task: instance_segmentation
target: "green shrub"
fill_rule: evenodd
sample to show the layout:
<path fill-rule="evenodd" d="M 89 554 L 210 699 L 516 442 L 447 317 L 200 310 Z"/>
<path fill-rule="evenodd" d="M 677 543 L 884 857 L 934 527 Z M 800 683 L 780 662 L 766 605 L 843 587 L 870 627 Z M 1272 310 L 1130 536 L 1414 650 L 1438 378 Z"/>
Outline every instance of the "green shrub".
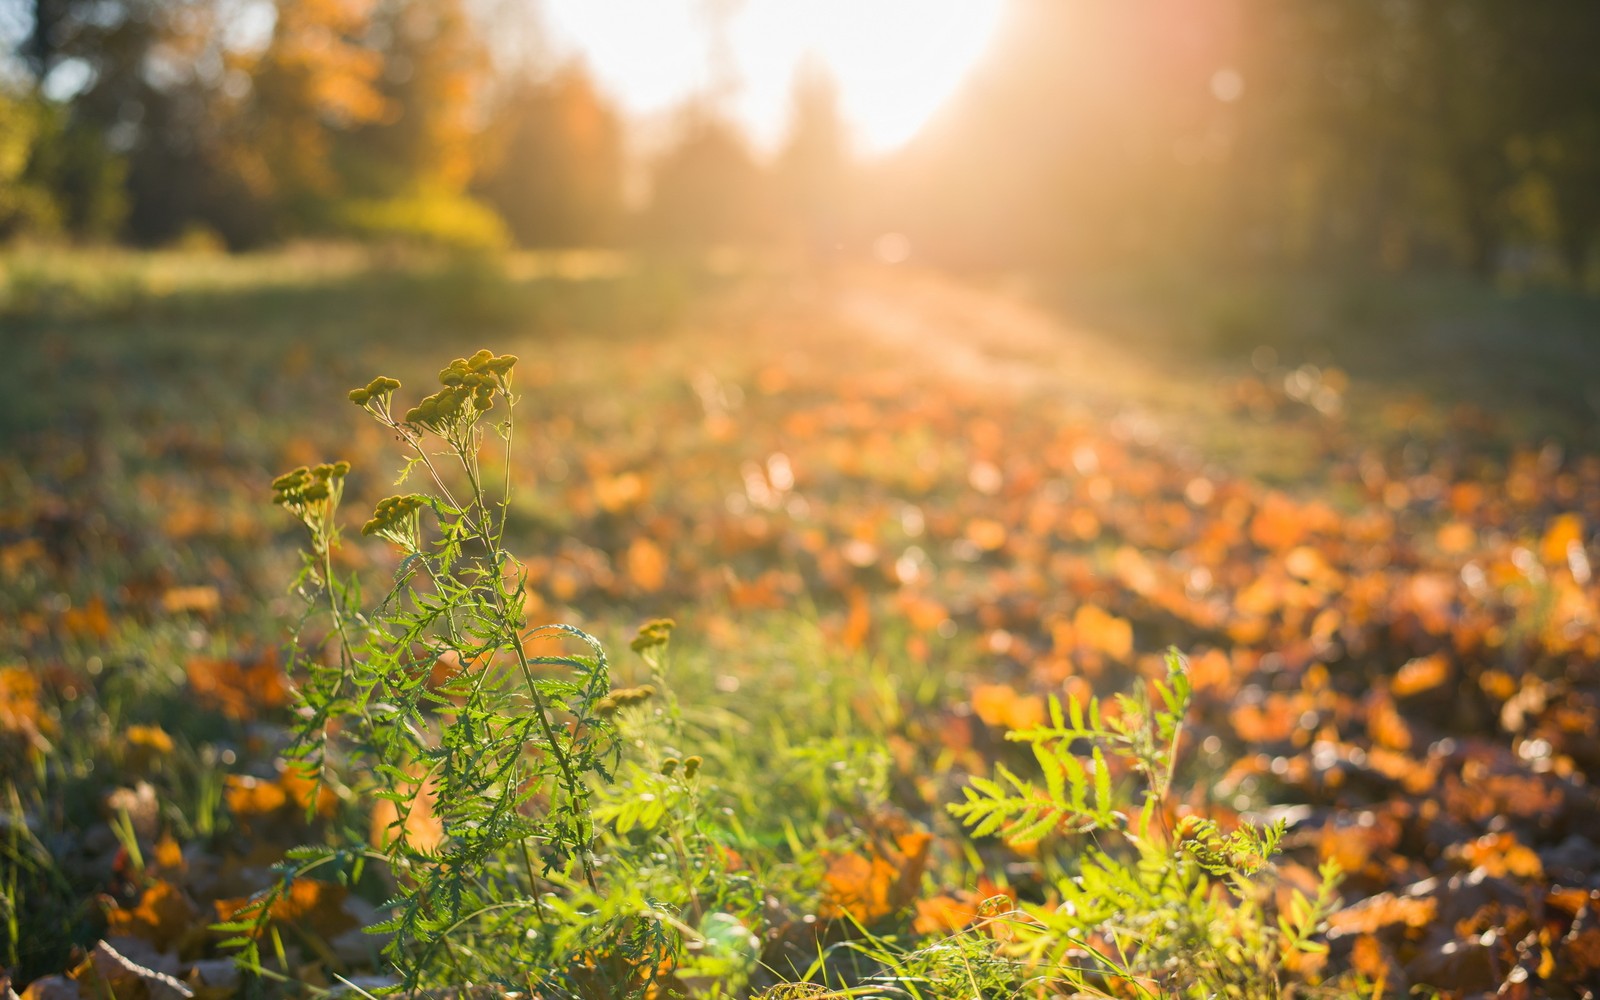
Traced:
<path fill-rule="evenodd" d="M 384 864 L 392 888 L 391 917 L 370 930 L 390 935 L 386 950 L 409 988 L 495 979 L 530 991 L 579 962 L 581 952 L 638 947 L 643 926 L 620 920 L 597 925 L 621 937 L 609 942 L 586 937 L 563 911 L 598 893 L 590 777 L 610 775 L 619 751 L 609 710 L 608 662 L 597 640 L 570 626 L 529 626 L 524 617 L 525 578 L 502 544 L 510 477 L 494 491 L 479 460 L 486 434 L 500 435 L 510 459 L 513 357 L 483 351 L 440 372 L 441 388 L 408 410 L 394 410 L 396 380 L 379 377 L 349 397 L 398 436 L 413 453 L 406 471 L 426 475 L 431 492 L 402 494 L 382 501 L 361 530 L 397 545 L 405 556 L 392 589 L 372 611 L 363 610 L 358 583 L 335 575 L 336 519 L 348 463 L 296 469 L 274 481 L 274 499 L 308 526 L 311 540 L 298 585 L 319 610 L 301 626 L 298 667 L 305 673 L 296 755 L 324 786 L 348 783 L 357 798 L 375 802 L 392 820 L 371 847 L 360 837 L 292 852 L 277 883 L 229 923 L 247 966 L 268 973 L 261 948 L 296 881 L 318 872 L 354 881 L 370 860 Z M 572 640 L 576 653 L 537 653 L 530 645 L 549 636 Z M 527 934 L 529 920 L 549 932 Z"/>
<path fill-rule="evenodd" d="M 1016 907 L 1002 897 L 981 922 L 1003 943 L 993 952 L 1013 961 L 1015 978 L 1097 996 L 1257 998 L 1287 996 L 1312 985 L 1314 964 L 1302 958 L 1326 950 L 1314 935 L 1336 902 L 1337 867 L 1324 864 L 1319 888 L 1313 899 L 1292 890 L 1286 912 L 1278 913 L 1267 872 L 1284 831 L 1282 821 L 1263 827 L 1245 821 L 1228 833 L 1211 820 L 1192 815 L 1170 823 L 1176 752 L 1191 694 L 1184 660 L 1171 650 L 1166 680 L 1153 683 L 1154 699 L 1142 683 L 1105 710 L 1097 699 L 1069 702 L 1067 711 L 1052 697 L 1049 724 L 1008 734 L 1009 739 L 1030 745 L 1043 777 L 1042 786 L 999 765 L 994 779 L 975 778 L 951 811 L 978 835 L 999 834 L 1015 845 L 1034 844 L 1058 834 L 1088 835 L 1073 859 L 1062 859 L 1068 875 L 1056 881 L 1051 907 Z M 1114 777 L 1111 761 L 1124 764 L 1125 777 Z M 994 953 L 982 955 L 993 966 Z"/>
<path fill-rule="evenodd" d="M 486 204 L 464 195 L 452 193 L 418 193 L 386 199 L 358 199 L 345 202 L 335 210 L 336 225 L 348 234 L 364 240 L 407 243 L 457 250 L 483 250 L 500 249 L 509 245 L 509 235 L 503 220 Z"/>

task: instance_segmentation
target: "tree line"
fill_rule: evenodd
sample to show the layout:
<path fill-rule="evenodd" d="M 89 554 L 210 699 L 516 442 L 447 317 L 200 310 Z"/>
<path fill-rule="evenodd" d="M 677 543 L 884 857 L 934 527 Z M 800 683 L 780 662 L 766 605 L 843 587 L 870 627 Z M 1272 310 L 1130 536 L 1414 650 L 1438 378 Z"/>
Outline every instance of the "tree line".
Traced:
<path fill-rule="evenodd" d="M 1510 267 L 1580 284 L 1592 278 L 1600 207 L 1600 4 L 1579 0 L 1511 4 L 1489 0 L 1014 0 L 993 51 L 949 106 L 903 151 L 869 164 L 856 163 L 828 81 L 814 73 L 797 82 L 789 143 L 774 157 L 759 159 L 710 98 L 684 110 L 675 139 L 644 165 L 646 199 L 624 198 L 630 165 L 623 119 L 580 65 L 508 65 L 490 52 L 491 23 L 463 0 L 31 0 L 30 29 L 16 56 L 26 72 L 0 92 L 0 231 L 161 244 L 199 226 L 235 248 L 323 232 L 530 245 L 791 243 L 821 254 L 864 247 L 882 231 L 903 232 L 925 257 L 967 265 L 1072 267 L 1167 260 L 1464 271 L 1486 276 Z"/>

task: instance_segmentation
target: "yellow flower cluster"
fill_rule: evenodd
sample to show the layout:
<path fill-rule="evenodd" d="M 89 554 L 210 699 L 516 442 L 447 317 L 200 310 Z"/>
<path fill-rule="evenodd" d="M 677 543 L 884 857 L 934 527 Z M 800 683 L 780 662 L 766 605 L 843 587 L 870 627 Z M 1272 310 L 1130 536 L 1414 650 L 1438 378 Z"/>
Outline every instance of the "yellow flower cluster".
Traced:
<path fill-rule="evenodd" d="M 360 406 L 367 406 L 372 400 L 384 398 L 400 387 L 401 383 L 397 380 L 383 376 L 378 376 L 365 386 L 353 389 L 348 394 L 348 399 Z"/>
<path fill-rule="evenodd" d="M 366 536 L 393 531 L 403 525 L 413 514 L 427 503 L 427 499 L 419 493 L 386 497 L 378 502 L 372 516 L 362 527 L 362 534 Z"/>
<path fill-rule="evenodd" d="M 666 645 L 675 626 L 675 620 L 668 618 L 658 618 L 645 623 L 640 629 L 630 645 L 635 652 L 643 653 L 647 649 Z"/>
<path fill-rule="evenodd" d="M 602 715 L 609 715 L 621 708 L 641 703 L 648 700 L 657 693 L 654 685 L 646 684 L 638 687 L 618 688 L 601 698 L 596 705 L 597 712 Z"/>
<path fill-rule="evenodd" d="M 404 415 L 407 422 L 437 429 L 451 424 L 462 416 L 469 401 L 474 411 L 480 413 L 492 408 L 495 392 L 507 392 L 507 376 L 518 359 L 513 355 L 495 355 L 487 350 L 480 350 L 469 358 L 458 358 L 438 374 L 443 388 L 422 400 Z"/>
<path fill-rule="evenodd" d="M 328 500 L 348 473 L 351 466 L 345 460 L 334 463 L 326 463 L 311 467 L 301 466 L 276 478 L 272 483 L 274 503 L 295 511 L 303 511 L 312 504 Z"/>
<path fill-rule="evenodd" d="M 664 776 L 669 777 L 673 775 L 681 762 L 684 768 L 684 777 L 689 780 L 695 777 L 703 762 L 703 758 L 698 755 L 692 755 L 681 761 L 675 757 L 667 757 L 661 762 L 659 773 Z"/>

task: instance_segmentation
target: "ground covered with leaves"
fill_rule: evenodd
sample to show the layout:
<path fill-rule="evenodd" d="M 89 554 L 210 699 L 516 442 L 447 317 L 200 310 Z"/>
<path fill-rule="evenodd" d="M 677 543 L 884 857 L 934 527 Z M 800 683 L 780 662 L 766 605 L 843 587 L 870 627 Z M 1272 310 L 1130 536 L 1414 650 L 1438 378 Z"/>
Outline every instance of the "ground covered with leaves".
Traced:
<path fill-rule="evenodd" d="M 272 477 L 293 466 L 349 460 L 338 568 L 382 591 L 402 555 L 358 530 L 400 466 L 395 438 L 345 399 L 378 372 L 421 386 L 450 358 L 484 347 L 517 352 L 518 423 L 505 542 L 528 569 L 528 619 L 579 624 L 611 650 L 616 690 L 658 683 L 661 664 L 627 649 L 640 623 L 673 617 L 671 700 L 634 705 L 615 789 L 598 791 L 598 856 L 655 858 L 651 830 L 689 837 L 659 851 L 692 887 L 671 942 L 587 945 L 561 986 L 569 995 L 754 993 L 805 980 L 860 996 L 1030 995 L 1055 988 L 1018 950 L 1014 924 L 1047 921 L 1088 842 L 1065 822 L 1027 837 L 970 837 L 948 810 L 974 777 L 1041 766 L 1007 734 L 1051 724 L 1050 698 L 1071 706 L 1167 676 L 1166 648 L 1184 654 L 1194 700 L 1176 749 L 1169 819 L 1285 825 L 1264 899 L 1236 919 L 1265 921 L 1316 895 L 1321 867 L 1335 861 L 1343 880 L 1308 949 L 1288 949 L 1262 982 L 1291 995 L 1593 996 L 1600 973 L 1600 701 L 1600 460 L 1580 436 L 1519 441 L 1511 413 L 1361 383 L 1278 350 L 1185 372 L 1041 327 L 969 338 L 930 285 L 840 274 L 822 282 L 627 272 L 585 259 L 424 267 L 302 255 L 231 262 L 10 263 L 0 416 L 0 743 L 5 799 L 0 852 L 0 962 L 27 998 L 371 989 L 387 984 L 382 876 L 292 883 L 257 933 L 269 977 L 241 975 L 216 928 L 272 881 L 286 850 L 356 828 L 371 840 L 452 837 L 429 809 L 370 800 L 285 765 L 300 678 L 285 668 L 300 529 L 270 503 Z M 1255 443 L 1267 435 L 1295 460 L 1264 475 Z M 1099 984 L 1110 995 L 1159 995 L 1155 978 Z"/>

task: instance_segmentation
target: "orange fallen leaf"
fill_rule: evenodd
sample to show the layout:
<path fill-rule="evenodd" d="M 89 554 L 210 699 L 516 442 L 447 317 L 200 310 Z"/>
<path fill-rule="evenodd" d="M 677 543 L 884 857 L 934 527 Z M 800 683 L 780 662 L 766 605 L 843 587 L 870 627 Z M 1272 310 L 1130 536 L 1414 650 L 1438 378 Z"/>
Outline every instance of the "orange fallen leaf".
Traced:
<path fill-rule="evenodd" d="M 1546 565 L 1564 565 L 1568 560 L 1568 549 L 1574 545 L 1582 546 L 1585 524 L 1581 514 L 1570 512 L 1557 515 L 1550 523 L 1540 543 L 1540 557 Z"/>
<path fill-rule="evenodd" d="M 923 832 L 909 832 L 895 837 L 892 844 L 878 845 L 869 855 L 855 852 L 831 857 L 824 879 L 824 897 L 820 915 L 832 919 L 847 915 L 864 924 L 869 924 L 895 913 L 911 903 L 915 897 L 926 865 L 931 836 Z"/>
<path fill-rule="evenodd" d="M 61 614 L 61 624 L 64 630 L 81 638 L 90 638 L 103 641 L 110 636 L 113 626 L 103 600 L 98 596 L 91 598 L 83 607 L 70 607 Z"/>
<path fill-rule="evenodd" d="M 984 518 L 976 518 L 966 523 L 965 536 L 968 541 L 981 551 L 990 552 L 998 550 L 1005 545 L 1008 533 L 1004 525 L 996 520 Z"/>
<path fill-rule="evenodd" d="M 1441 654 L 1436 653 L 1425 657 L 1414 658 L 1403 665 L 1397 673 L 1391 686 L 1394 697 L 1407 697 L 1427 691 L 1440 686 L 1449 678 L 1451 670 L 1449 661 Z"/>
<path fill-rule="evenodd" d="M 1042 695 L 1020 693 L 1009 684 L 978 684 L 972 689 L 971 702 L 974 711 L 984 723 L 992 727 L 1009 730 L 1017 730 L 1033 728 L 1043 724 L 1047 716 L 1046 702 Z"/>
<path fill-rule="evenodd" d="M 1097 649 L 1118 660 L 1126 661 L 1131 657 L 1133 649 L 1133 635 L 1131 623 L 1126 620 L 1112 615 L 1093 605 L 1084 605 L 1079 607 L 1074 616 L 1073 629 L 1078 642 L 1090 648 Z"/>
<path fill-rule="evenodd" d="M 841 638 L 842 644 L 848 649 L 855 650 L 863 647 L 870 631 L 872 622 L 870 605 L 865 591 L 856 587 L 850 592 L 848 610 Z"/>
<path fill-rule="evenodd" d="M 174 747 L 171 737 L 160 726 L 132 725 L 126 728 L 124 735 L 126 740 L 130 745 L 143 748 L 158 754 L 170 753 Z"/>
<path fill-rule="evenodd" d="M 662 588 L 666 579 L 666 558 L 659 545 L 648 538 L 640 536 L 631 541 L 626 553 L 626 567 L 628 575 L 635 586 L 645 592 L 656 592 Z"/>
<path fill-rule="evenodd" d="M 169 589 L 162 596 L 161 603 L 163 611 L 170 615 L 185 613 L 211 614 L 220 608 L 220 596 L 216 588 L 211 586 L 190 586 Z"/>
<path fill-rule="evenodd" d="M 1431 896 L 1398 896 L 1392 893 L 1381 893 L 1365 899 L 1330 916 L 1328 922 L 1331 934 L 1370 934 L 1382 928 L 1399 924 L 1412 929 L 1425 928 L 1434 922 L 1438 909 L 1438 899 Z"/>
<path fill-rule="evenodd" d="M 176 886 L 164 880 L 157 880 L 150 884 L 142 893 L 137 904 L 131 909 L 113 908 L 107 915 L 107 934 L 137 937 L 149 942 L 158 950 L 164 951 L 185 937 L 194 929 L 198 914 L 195 908 Z"/>
<path fill-rule="evenodd" d="M 1459 520 L 1449 522 L 1439 528 L 1434 539 L 1440 551 L 1450 555 L 1461 555 L 1470 551 L 1477 543 L 1477 535 L 1475 529 L 1469 524 Z"/>
<path fill-rule="evenodd" d="M 289 798 L 283 787 L 276 782 L 245 775 L 228 774 L 224 779 L 224 799 L 235 818 L 248 823 L 249 819 L 262 817 L 275 813 L 289 804 Z"/>
<path fill-rule="evenodd" d="M 1539 878 L 1543 876 L 1543 865 L 1538 855 L 1520 842 L 1514 834 L 1507 832 L 1487 834 L 1477 839 L 1450 849 L 1449 854 L 1459 858 L 1474 868 L 1481 868 L 1492 877 Z"/>
<path fill-rule="evenodd" d="M 601 476 L 594 481 L 593 488 L 596 501 L 601 508 L 609 513 L 615 514 L 639 504 L 646 497 L 646 487 L 643 478 L 636 472 L 626 472 L 615 476 Z"/>
<path fill-rule="evenodd" d="M 379 799 L 373 804 L 369 829 L 370 842 L 381 849 L 387 847 L 398 834 L 403 834 L 412 847 L 425 852 L 432 852 L 444 842 L 444 829 L 434 810 L 437 794 L 436 783 L 430 779 L 415 785 L 411 800 L 405 804 L 403 816 L 401 807 L 391 799 Z M 420 773 L 419 769 L 413 768 L 414 772 Z"/>
<path fill-rule="evenodd" d="M 1251 521 L 1249 532 L 1251 540 L 1261 548 L 1279 551 L 1291 549 L 1305 537 L 1305 523 L 1298 506 L 1281 493 L 1271 492 L 1264 498 Z"/>
<path fill-rule="evenodd" d="M 916 915 L 913 922 L 913 931 L 923 935 L 946 934 L 961 930 L 975 920 L 978 914 L 978 901 L 968 898 L 960 898 L 943 894 L 915 901 Z"/>
<path fill-rule="evenodd" d="M 18 734 L 43 750 L 43 737 L 54 733 L 56 727 L 53 720 L 43 715 L 39 698 L 40 684 L 33 671 L 19 667 L 2 667 L 0 671 L 0 731 Z"/>
<path fill-rule="evenodd" d="M 229 718 L 242 721 L 255 718 L 262 710 L 282 707 L 290 701 L 290 691 L 287 679 L 277 664 L 275 656 L 269 652 L 249 662 L 201 656 L 192 657 L 186 664 L 185 671 L 190 688 L 202 706 L 220 711 Z"/>
<path fill-rule="evenodd" d="M 348 893 L 347 886 L 300 877 L 292 883 L 287 894 L 273 903 L 267 911 L 271 922 L 309 932 L 325 939 L 330 939 L 356 927 L 359 922 L 344 906 Z M 224 922 L 234 920 L 241 910 L 251 901 L 247 898 L 218 899 L 214 904 L 218 920 Z"/>

